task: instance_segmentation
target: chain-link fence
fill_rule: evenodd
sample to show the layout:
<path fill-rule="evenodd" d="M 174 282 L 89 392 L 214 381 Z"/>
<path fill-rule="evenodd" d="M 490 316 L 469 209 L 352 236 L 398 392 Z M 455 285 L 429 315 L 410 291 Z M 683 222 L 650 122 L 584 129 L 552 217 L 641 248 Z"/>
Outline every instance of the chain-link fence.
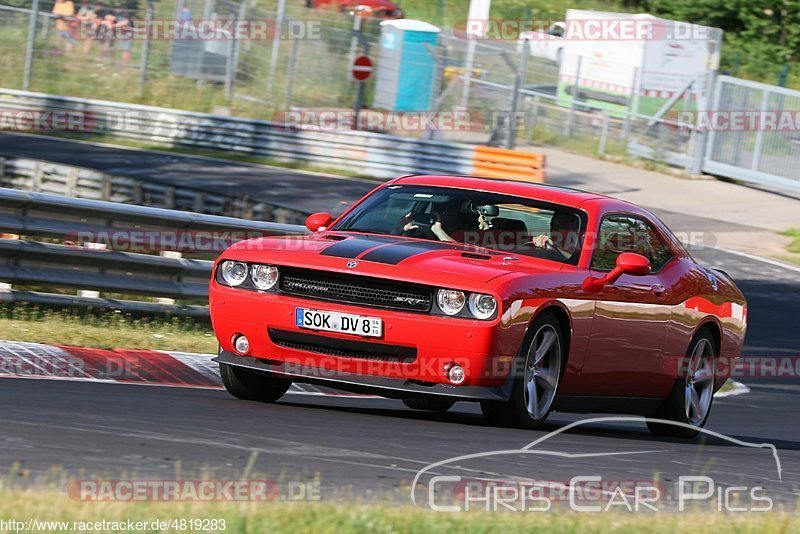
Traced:
<path fill-rule="evenodd" d="M 545 43 L 512 39 L 474 39 L 455 28 L 432 29 L 436 39 L 416 43 L 415 54 L 404 56 L 402 67 L 385 68 L 395 45 L 379 21 L 343 11 L 306 8 L 305 3 L 267 0 L 132 0 L 128 9 L 107 8 L 87 0 L 75 7 L 82 12 L 57 18 L 52 14 L 64 0 L 41 0 L 32 40 L 31 10 L 0 6 L 0 54 L 4 60 L 0 86 L 41 92 L 143 104 L 260 119 L 286 120 L 286 113 L 303 112 L 300 127 L 369 129 L 390 134 L 516 148 L 549 145 L 589 154 L 633 154 L 698 172 L 711 160 L 703 155 L 707 133 L 680 119 L 682 113 L 733 105 L 748 109 L 785 109 L 794 93 L 737 88 L 722 91 L 714 102 L 714 71 L 704 71 L 713 61 L 680 69 L 675 58 L 712 57 L 718 52 L 721 36 L 715 33 L 705 41 L 641 43 L 582 43 L 576 47 L 553 41 Z M 757 172 L 794 177 L 797 144 L 791 134 L 736 132 L 717 136 L 712 147 L 718 163 L 751 169 L 753 154 L 761 154 Z M 393 107 L 397 94 L 387 95 L 388 77 L 406 91 L 429 94 L 420 108 Z M 409 111 L 453 118 L 466 113 L 468 124 L 443 120 L 391 121 L 386 116 Z M 372 76 L 360 86 L 351 73 L 355 56 L 368 54 L 376 66 Z M 369 119 L 363 123 L 352 116 L 360 87 Z M 340 116 L 322 127 L 321 114 L 332 112 Z M 656 61 L 643 59 L 652 44 Z"/>
<path fill-rule="evenodd" d="M 356 37 L 353 28 L 358 19 L 343 12 L 310 10 L 298 2 L 289 2 L 280 22 L 273 2 L 253 2 L 249 0 L 171 0 L 150 3 L 143 1 L 138 9 L 107 8 L 92 2 L 87 4 L 88 16 L 79 14 L 82 4 L 74 5 L 75 15 L 58 18 L 52 14 L 53 0 L 42 0 L 31 58 L 26 58 L 24 43 L 30 39 L 30 10 L 0 6 L 0 54 L 5 59 L 0 86 L 58 94 L 132 102 L 266 119 L 292 106 L 311 107 L 352 107 L 356 84 L 349 75 L 353 55 L 364 53 L 365 47 L 377 42 L 378 24 L 364 23 Z M 26 60 L 30 60 L 30 76 L 26 79 Z"/>

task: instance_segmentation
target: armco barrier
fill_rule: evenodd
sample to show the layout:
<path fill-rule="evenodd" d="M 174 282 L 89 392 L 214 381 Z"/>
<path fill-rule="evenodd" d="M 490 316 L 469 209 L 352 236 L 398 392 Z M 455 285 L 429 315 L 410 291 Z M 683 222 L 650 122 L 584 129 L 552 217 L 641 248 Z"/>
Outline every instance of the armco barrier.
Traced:
<path fill-rule="evenodd" d="M 506 178 L 531 182 L 542 183 L 545 179 L 544 169 L 545 163 L 545 156 L 541 154 L 484 146 L 476 146 L 474 150 L 473 173 L 476 176 L 492 178 Z"/>
<path fill-rule="evenodd" d="M 232 196 L 217 194 L 185 186 L 176 187 L 159 183 L 156 178 L 150 180 L 114 175 L 90 169 L 26 158 L 0 157 L 0 187 L 60 195 L 71 197 L 182 210 L 215 215 L 229 216 L 294 224 L 302 224 L 308 214 L 299 210 L 253 201 L 244 195 Z"/>
<path fill-rule="evenodd" d="M 5 231 L 0 236 L 0 282 L 6 285 L 0 293 L 0 301 L 27 301 L 41 304 L 102 307 L 111 307 L 144 313 L 165 312 L 201 315 L 208 312 L 201 304 L 206 298 L 211 269 L 211 261 L 183 258 L 178 255 L 157 253 L 174 249 L 189 238 L 208 245 L 208 253 L 218 252 L 235 240 L 262 235 L 298 235 L 308 233 L 304 226 L 265 222 L 59 196 L 0 188 L 0 227 Z M 149 296 L 162 299 L 158 302 L 95 298 L 99 292 L 115 295 Z M 32 291 L 24 286 L 78 290 L 84 293 L 77 296 Z M 93 245 L 112 235 L 114 243 L 130 250 L 111 250 Z M 180 299 L 191 305 L 175 305 L 173 301 L 164 299 Z M 86 243 L 81 242 L 81 236 L 89 236 Z"/>
<path fill-rule="evenodd" d="M 311 164 L 320 167 L 343 170 L 383 178 L 392 178 L 402 174 L 419 173 L 471 175 L 473 168 L 473 147 L 468 145 L 385 135 L 372 132 L 339 130 L 333 131 L 291 128 L 281 123 L 171 109 L 6 89 L 0 89 L 0 109 L 34 111 L 41 110 L 76 111 L 83 113 L 86 133 L 106 134 L 159 145 L 224 150 L 286 162 Z"/>

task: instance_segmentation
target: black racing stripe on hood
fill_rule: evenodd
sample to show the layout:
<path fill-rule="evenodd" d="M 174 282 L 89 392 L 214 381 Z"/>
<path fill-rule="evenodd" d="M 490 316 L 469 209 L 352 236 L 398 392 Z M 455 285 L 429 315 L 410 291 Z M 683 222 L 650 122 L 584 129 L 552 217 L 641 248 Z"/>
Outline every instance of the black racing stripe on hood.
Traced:
<path fill-rule="evenodd" d="M 410 257 L 435 250 L 452 250 L 460 248 L 459 246 L 441 242 L 417 242 L 413 243 L 407 243 L 393 244 L 381 247 L 369 252 L 359 259 L 369 261 L 390 264 L 396 264 Z"/>
<path fill-rule="evenodd" d="M 346 258 L 353 258 L 369 250 L 388 243 L 398 242 L 399 240 L 395 238 L 393 239 L 382 238 L 369 236 L 370 237 L 359 237 L 349 238 L 338 242 L 326 248 L 320 253 L 321 255 Z"/>

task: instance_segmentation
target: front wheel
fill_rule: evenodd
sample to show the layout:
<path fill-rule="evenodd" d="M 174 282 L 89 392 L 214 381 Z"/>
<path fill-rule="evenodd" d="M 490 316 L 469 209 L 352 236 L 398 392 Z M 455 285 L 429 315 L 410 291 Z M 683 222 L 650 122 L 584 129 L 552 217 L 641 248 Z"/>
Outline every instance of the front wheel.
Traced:
<path fill-rule="evenodd" d="M 655 435 L 691 438 L 696 436 L 705 424 L 709 416 L 713 399 L 715 378 L 714 367 L 716 354 L 714 338 L 708 330 L 704 329 L 693 341 L 684 360 L 682 377 L 677 380 L 671 392 L 660 409 L 654 415 L 655 417 L 681 423 L 681 426 L 647 421 L 647 426 Z M 691 425 L 694 429 L 682 425 Z"/>
<path fill-rule="evenodd" d="M 291 382 L 226 364 L 220 363 L 220 374 L 224 387 L 230 394 L 239 399 L 263 402 L 274 402 L 281 398 L 291 386 Z"/>
<path fill-rule="evenodd" d="M 489 423 L 498 426 L 509 426 L 528 429 L 539 429 L 545 422 L 551 410 L 555 399 L 565 360 L 563 336 L 559 323 L 551 313 L 545 313 L 535 320 L 528 332 L 534 332 L 523 347 L 519 361 L 525 363 L 520 373 L 515 368 L 511 398 L 507 402 L 487 401 L 481 402 L 482 413 Z"/>

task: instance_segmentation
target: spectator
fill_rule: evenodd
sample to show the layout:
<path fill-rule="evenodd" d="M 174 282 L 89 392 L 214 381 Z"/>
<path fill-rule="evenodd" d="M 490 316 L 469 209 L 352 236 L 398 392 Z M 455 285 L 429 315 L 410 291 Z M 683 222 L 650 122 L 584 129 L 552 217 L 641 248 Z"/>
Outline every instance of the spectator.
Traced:
<path fill-rule="evenodd" d="M 116 42 L 116 46 L 120 52 L 121 61 L 123 67 L 127 67 L 130 61 L 134 27 L 133 29 L 132 20 L 128 18 L 123 10 L 118 8 L 116 12 L 115 20 L 116 18 L 114 35 Z"/>
<path fill-rule="evenodd" d="M 84 41 L 83 54 L 88 55 L 95 39 L 97 30 L 97 20 L 96 7 L 91 5 L 88 0 L 82 0 L 81 6 L 78 11 L 77 15 L 80 25 L 80 36 Z"/>
<path fill-rule="evenodd" d="M 74 21 L 75 9 L 72 0 L 56 0 L 52 12 L 57 18 L 56 27 L 60 41 L 63 44 L 65 52 L 70 53 L 74 43 L 74 39 L 71 34 L 70 29 L 70 23 Z"/>
<path fill-rule="evenodd" d="M 179 17 L 179 22 L 182 24 L 188 23 L 192 22 L 193 18 L 191 11 L 188 6 L 184 6 Z"/>
<path fill-rule="evenodd" d="M 101 48 L 101 57 L 104 62 L 107 60 L 113 60 L 113 44 L 116 20 L 113 13 L 110 9 L 105 9 L 100 11 L 98 15 L 97 36 L 97 40 L 100 44 Z"/>

